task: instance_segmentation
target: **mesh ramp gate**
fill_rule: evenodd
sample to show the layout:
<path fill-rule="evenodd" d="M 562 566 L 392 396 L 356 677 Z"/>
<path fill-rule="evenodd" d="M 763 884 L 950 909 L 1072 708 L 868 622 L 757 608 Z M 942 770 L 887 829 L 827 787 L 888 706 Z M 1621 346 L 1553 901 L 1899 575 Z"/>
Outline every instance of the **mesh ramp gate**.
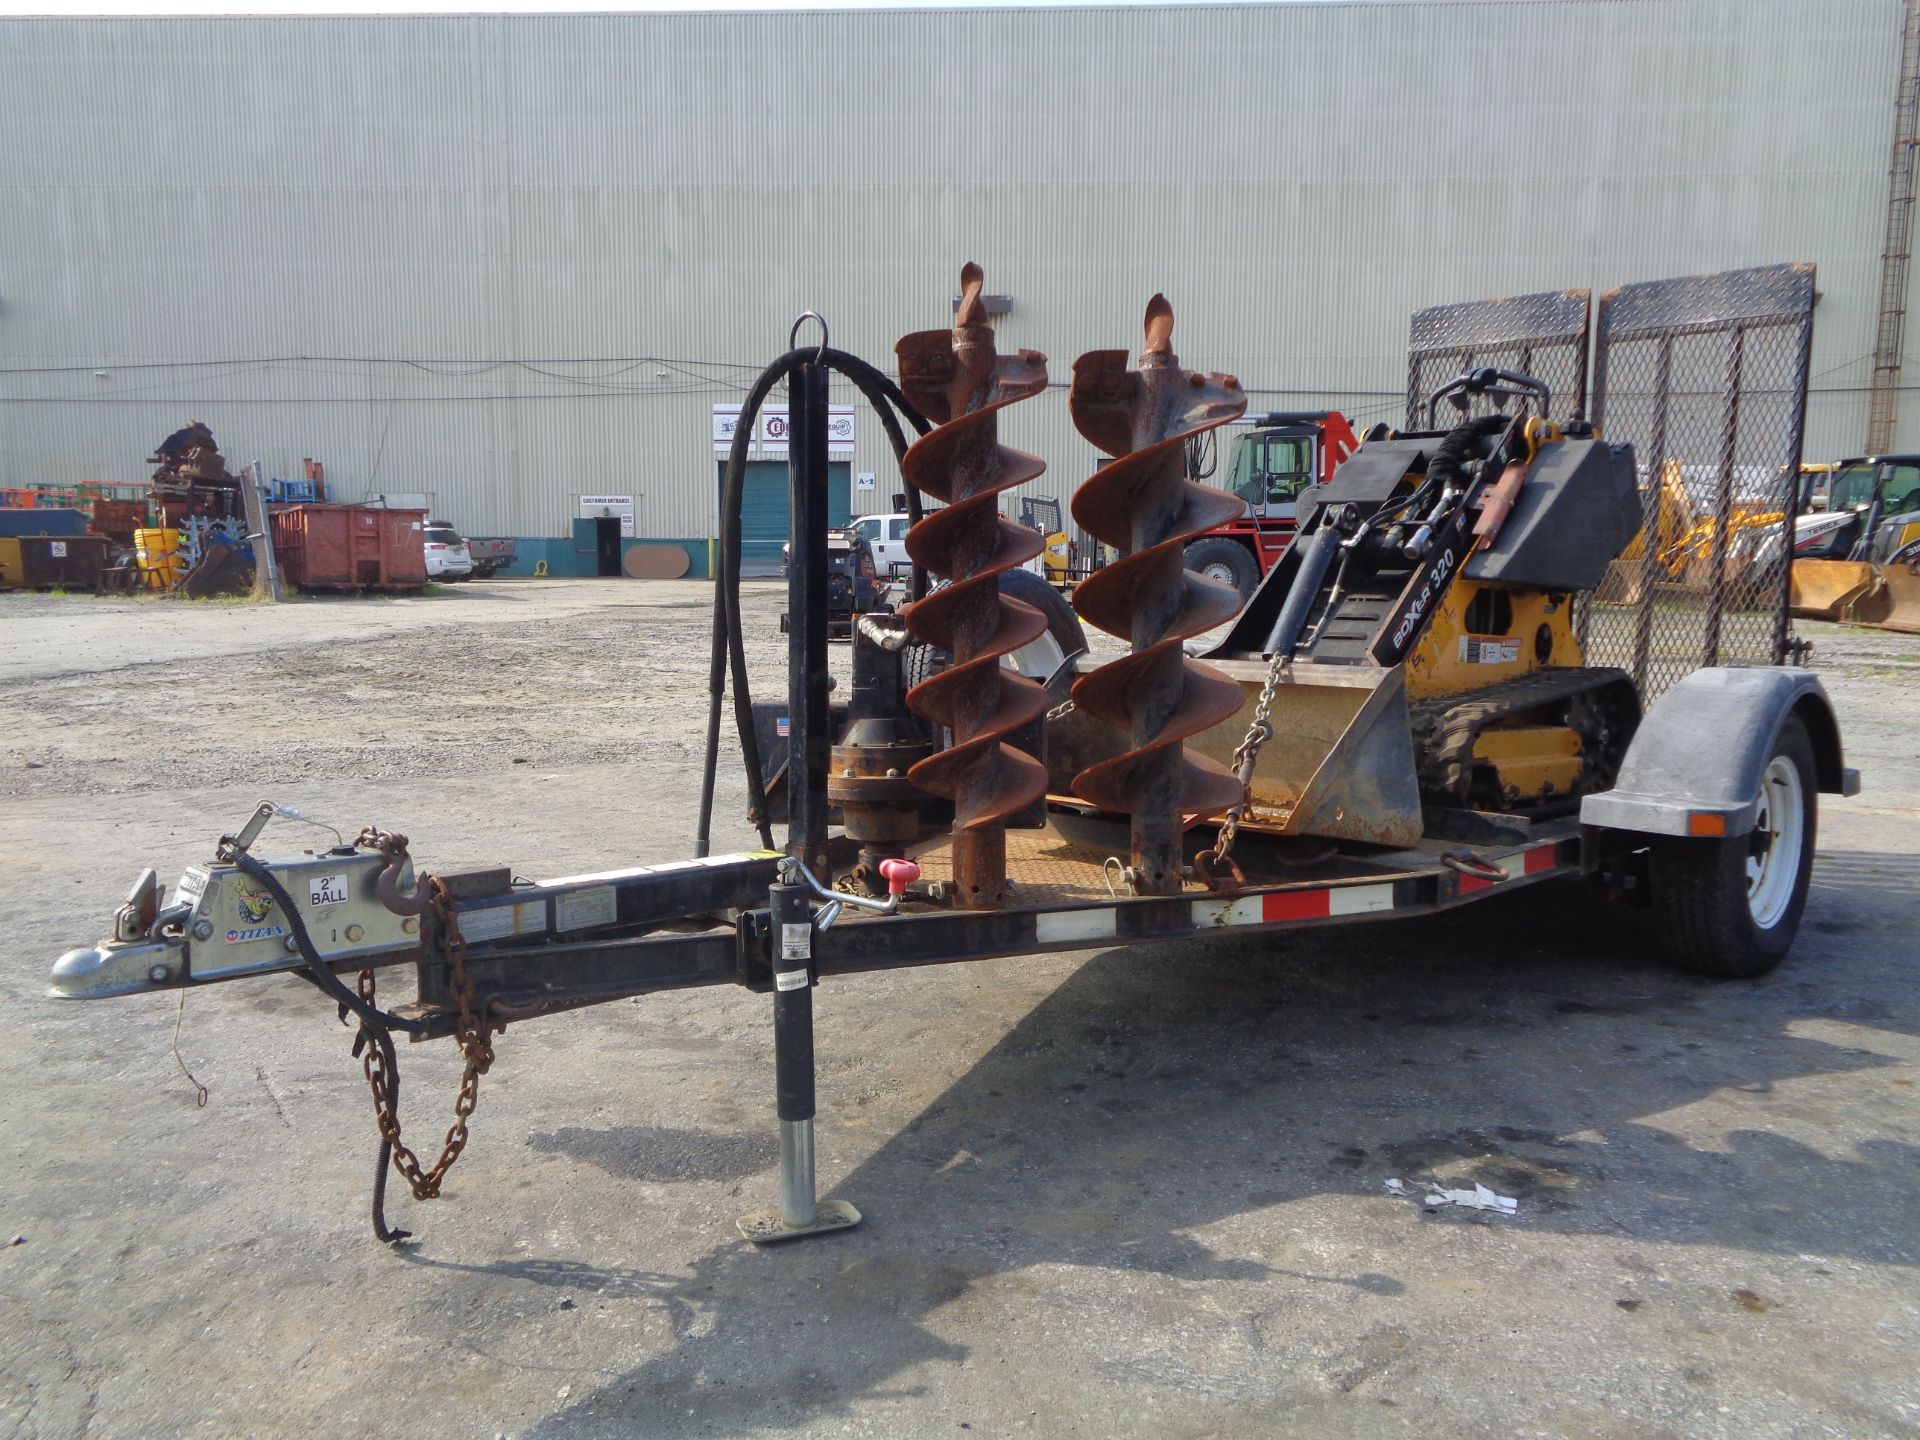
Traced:
<path fill-rule="evenodd" d="M 1491 413 L 1492 400 L 1478 395 L 1464 413 L 1446 403 L 1428 426 L 1427 401 L 1437 387 L 1473 368 L 1489 366 L 1517 371 L 1545 381 L 1551 393 L 1552 418 L 1564 420 L 1577 411 L 1584 413 L 1587 395 L 1590 291 L 1575 289 L 1429 307 L 1415 313 L 1410 324 L 1407 429 L 1448 428 L 1468 417 Z M 1522 414 L 1530 408 L 1530 402 L 1520 403 Z"/>
<path fill-rule="evenodd" d="M 1595 347 L 1595 420 L 1602 436 L 1634 445 L 1643 499 L 1643 532 L 1613 567 L 1580 619 L 1589 664 L 1618 666 L 1632 673 L 1645 704 L 1697 667 L 1781 664 L 1789 655 L 1787 588 L 1805 413 L 1815 283 L 1812 264 L 1787 264 L 1623 286 L 1602 295 Z"/>

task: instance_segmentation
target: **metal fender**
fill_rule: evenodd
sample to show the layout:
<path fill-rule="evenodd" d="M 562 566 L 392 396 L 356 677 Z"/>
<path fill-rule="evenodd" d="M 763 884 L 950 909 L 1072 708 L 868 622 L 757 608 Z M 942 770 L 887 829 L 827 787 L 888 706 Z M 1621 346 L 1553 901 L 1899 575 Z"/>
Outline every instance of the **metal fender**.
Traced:
<path fill-rule="evenodd" d="M 1779 730 L 1790 714 L 1799 717 L 1814 747 L 1819 792 L 1846 795 L 1859 793 L 1858 771 L 1844 767 L 1838 728 L 1825 690 L 1813 671 L 1796 667 L 1714 667 L 1694 671 L 1661 696 L 1641 721 L 1612 790 L 1584 798 L 1579 815 L 1584 826 L 1656 835 L 1744 834 L 1752 829 L 1760 780 Z M 1690 824 L 1693 816 L 1724 816 L 1724 829 L 1703 830 Z"/>

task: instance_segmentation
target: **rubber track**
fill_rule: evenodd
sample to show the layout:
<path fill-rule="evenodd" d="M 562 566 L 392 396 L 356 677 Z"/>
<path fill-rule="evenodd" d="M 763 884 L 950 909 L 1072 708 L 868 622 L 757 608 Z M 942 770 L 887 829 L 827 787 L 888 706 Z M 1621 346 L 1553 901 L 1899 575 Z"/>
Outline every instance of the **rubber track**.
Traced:
<path fill-rule="evenodd" d="M 1608 667 L 1553 667 L 1477 689 L 1414 704 L 1409 711 L 1422 797 L 1441 804 L 1466 804 L 1475 762 L 1472 752 L 1481 733 L 1507 719 L 1561 700 L 1569 701 L 1624 682 L 1631 689 L 1631 678 L 1624 670 Z M 1605 752 L 1584 754 L 1579 794 L 1611 781 L 1638 720 L 1637 706 L 1629 724 L 1613 724 Z"/>

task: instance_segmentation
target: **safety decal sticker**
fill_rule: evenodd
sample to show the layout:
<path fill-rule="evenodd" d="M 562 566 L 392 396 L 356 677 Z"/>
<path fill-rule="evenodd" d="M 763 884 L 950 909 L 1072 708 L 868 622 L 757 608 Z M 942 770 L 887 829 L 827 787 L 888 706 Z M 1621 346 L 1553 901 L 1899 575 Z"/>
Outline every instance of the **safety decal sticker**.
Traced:
<path fill-rule="evenodd" d="M 1459 659 L 1464 664 L 1505 664 L 1517 661 L 1519 654 L 1519 639 L 1484 639 L 1461 635 L 1459 642 Z"/>

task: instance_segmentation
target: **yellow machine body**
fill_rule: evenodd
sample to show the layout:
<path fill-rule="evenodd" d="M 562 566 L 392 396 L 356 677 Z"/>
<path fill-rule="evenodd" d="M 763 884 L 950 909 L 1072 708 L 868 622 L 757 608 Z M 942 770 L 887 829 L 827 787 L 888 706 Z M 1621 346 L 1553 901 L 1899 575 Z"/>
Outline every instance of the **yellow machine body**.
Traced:
<path fill-rule="evenodd" d="M 1511 804 L 1575 792 L 1583 765 L 1583 741 L 1569 726 L 1513 724 L 1489 729 L 1474 741 L 1473 757 L 1492 767 L 1502 794 Z"/>
<path fill-rule="evenodd" d="M 1421 636 L 1398 665 L 1297 661 L 1282 671 L 1272 708 L 1272 733 L 1261 746 L 1250 783 L 1250 803 L 1241 823 L 1250 829 L 1386 844 L 1411 844 L 1424 830 L 1420 775 L 1436 767 L 1420 753 L 1421 717 L 1442 714 L 1453 697 L 1471 698 L 1543 670 L 1579 671 L 1585 662 L 1574 624 L 1574 591 L 1468 579 L 1472 552 L 1443 588 Z M 1447 762 L 1480 774 L 1476 793 L 1496 792 L 1501 802 L 1519 809 L 1577 794 L 1587 762 L 1580 732 L 1555 720 L 1556 695 L 1543 705 L 1521 703 L 1476 725 Z M 1246 697 L 1239 713 L 1188 742 L 1202 753 L 1231 764 L 1252 720 L 1268 667 L 1264 662 L 1240 659 L 1212 662 L 1241 683 Z M 1537 422 L 1528 431 L 1530 462 L 1561 435 Z M 1529 482 L 1515 471 L 1513 488 L 1500 503 L 1511 504 Z M 1675 516 L 1677 537 L 1687 533 Z"/>
<path fill-rule="evenodd" d="M 1424 635 L 1406 662 L 1406 690 L 1411 700 L 1418 701 L 1475 690 L 1549 666 L 1580 666 L 1584 660 L 1573 626 L 1571 595 L 1489 586 L 1461 578 L 1452 584 Z"/>
<path fill-rule="evenodd" d="M 1065 531 L 1056 531 L 1045 535 L 1043 551 L 1041 557 L 1047 581 L 1058 588 L 1065 589 L 1070 586 L 1070 561 L 1069 538 Z"/>

